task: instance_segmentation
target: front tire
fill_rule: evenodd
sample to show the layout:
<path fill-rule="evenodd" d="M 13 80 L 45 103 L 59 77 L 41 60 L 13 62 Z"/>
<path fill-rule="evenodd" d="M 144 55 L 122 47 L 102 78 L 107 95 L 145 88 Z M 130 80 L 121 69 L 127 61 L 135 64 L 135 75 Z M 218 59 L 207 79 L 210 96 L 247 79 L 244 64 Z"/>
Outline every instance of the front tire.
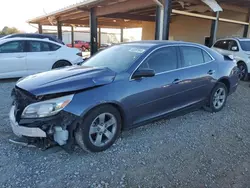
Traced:
<path fill-rule="evenodd" d="M 242 62 L 240 62 L 239 64 L 238 62 L 238 67 L 240 71 L 239 78 L 239 79 L 243 81 L 247 81 L 248 79 L 248 70 L 246 64 Z"/>
<path fill-rule="evenodd" d="M 224 107 L 226 103 L 228 95 L 228 90 L 225 84 L 220 82 L 216 84 L 216 85 L 213 89 L 209 97 L 208 103 L 206 107 L 205 106 L 205 110 L 212 112 L 217 112 L 221 111 Z"/>
<path fill-rule="evenodd" d="M 89 113 L 87 115 L 81 122 L 76 131 L 75 134 L 76 143 L 84 150 L 88 152 L 100 152 L 105 150 L 112 146 L 118 137 L 120 133 L 121 129 L 121 117 L 119 112 L 116 108 L 111 105 L 104 105 L 94 109 Z"/>

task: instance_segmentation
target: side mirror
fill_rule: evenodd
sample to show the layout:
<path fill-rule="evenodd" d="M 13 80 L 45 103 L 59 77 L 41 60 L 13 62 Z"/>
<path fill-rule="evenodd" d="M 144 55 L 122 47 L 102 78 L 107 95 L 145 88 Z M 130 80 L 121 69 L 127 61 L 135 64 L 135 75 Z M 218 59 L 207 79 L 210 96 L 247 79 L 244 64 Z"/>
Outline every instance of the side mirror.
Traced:
<path fill-rule="evenodd" d="M 232 46 L 231 50 L 234 51 L 238 51 L 238 47 L 236 46 Z"/>
<path fill-rule="evenodd" d="M 134 74 L 132 78 L 134 79 L 138 79 L 144 77 L 151 77 L 155 76 L 155 71 L 152 69 L 148 69 L 144 68 L 144 69 L 137 70 Z"/>

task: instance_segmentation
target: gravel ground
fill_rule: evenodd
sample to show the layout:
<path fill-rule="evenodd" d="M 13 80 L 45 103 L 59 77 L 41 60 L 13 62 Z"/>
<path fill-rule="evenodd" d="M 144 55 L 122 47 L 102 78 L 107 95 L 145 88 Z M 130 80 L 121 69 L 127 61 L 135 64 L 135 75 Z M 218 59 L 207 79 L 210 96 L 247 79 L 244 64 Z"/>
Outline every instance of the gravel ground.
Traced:
<path fill-rule="evenodd" d="M 14 137 L 11 131 L 8 120 L 8 113 L 11 102 L 10 91 L 14 85 L 14 81 L 8 81 L 0 82 L 0 120 L 0 187 L 44 188 L 89 187 L 176 187 L 192 187 L 245 188 L 250 187 L 250 118 L 249 114 L 250 108 L 250 89 L 247 82 L 241 83 L 236 93 L 229 97 L 228 102 L 223 111 L 213 114 L 200 110 L 172 119 L 166 119 L 129 131 L 124 132 L 115 145 L 105 152 L 94 154 L 85 153 L 78 149 L 72 154 L 68 154 L 63 150 L 58 147 L 50 149 L 46 151 L 41 151 L 35 148 L 27 148 L 10 143 L 8 139 Z"/>

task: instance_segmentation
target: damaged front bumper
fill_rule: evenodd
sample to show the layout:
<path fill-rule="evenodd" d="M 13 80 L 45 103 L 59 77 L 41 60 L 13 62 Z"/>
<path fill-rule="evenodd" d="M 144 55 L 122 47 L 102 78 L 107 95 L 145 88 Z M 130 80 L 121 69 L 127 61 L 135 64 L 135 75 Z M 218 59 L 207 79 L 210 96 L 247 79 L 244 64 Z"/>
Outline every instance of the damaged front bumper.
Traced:
<path fill-rule="evenodd" d="M 12 129 L 15 135 L 19 136 L 34 137 L 44 138 L 47 137 L 45 132 L 39 128 L 35 128 L 20 126 L 17 122 L 14 114 L 15 106 L 12 106 L 9 114 L 10 122 Z"/>
<path fill-rule="evenodd" d="M 77 116 L 67 112 L 63 111 L 62 111 L 58 114 L 57 115 L 45 118 L 29 119 L 21 119 L 18 123 L 15 116 L 15 106 L 12 106 L 9 115 L 10 123 L 14 134 L 20 137 L 24 137 L 28 139 L 34 141 L 35 139 L 41 143 L 48 145 L 47 144 L 52 142 L 57 144 L 61 146 L 65 146 L 65 150 L 71 148 L 74 143 L 74 139 L 73 134 L 76 127 L 77 121 Z M 45 146 L 41 146 L 41 148 L 44 148 L 48 146 L 43 145 Z"/>

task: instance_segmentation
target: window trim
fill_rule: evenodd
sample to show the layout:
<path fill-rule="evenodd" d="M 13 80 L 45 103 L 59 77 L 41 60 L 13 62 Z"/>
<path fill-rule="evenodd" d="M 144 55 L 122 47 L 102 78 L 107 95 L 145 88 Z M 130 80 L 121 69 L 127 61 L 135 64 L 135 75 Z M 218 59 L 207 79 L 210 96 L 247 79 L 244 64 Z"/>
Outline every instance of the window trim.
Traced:
<path fill-rule="evenodd" d="M 157 50 L 162 48 L 169 47 L 177 47 L 177 54 L 180 54 L 176 57 L 178 57 L 178 64 L 178 68 L 174 70 L 166 71 L 164 71 L 160 73 L 155 74 L 155 76 L 167 73 L 176 71 L 185 69 L 199 66 L 207 64 L 212 62 L 215 61 L 215 58 L 205 49 L 199 46 L 194 45 L 190 44 L 177 44 L 173 45 L 167 45 L 161 46 L 153 50 L 144 58 L 143 59 L 135 69 L 132 73 L 129 78 L 129 81 L 133 81 L 136 79 L 132 79 L 133 74 L 137 71 L 141 64 L 145 62 L 148 57 Z M 191 47 L 195 47 L 205 51 L 211 58 L 212 60 L 208 62 L 206 62 L 202 64 L 189 66 L 190 67 L 179 67 L 179 63 L 180 63 L 179 61 L 183 61 L 181 60 L 180 60 L 181 52 L 179 47 L 184 47 L 182 46 Z"/>

